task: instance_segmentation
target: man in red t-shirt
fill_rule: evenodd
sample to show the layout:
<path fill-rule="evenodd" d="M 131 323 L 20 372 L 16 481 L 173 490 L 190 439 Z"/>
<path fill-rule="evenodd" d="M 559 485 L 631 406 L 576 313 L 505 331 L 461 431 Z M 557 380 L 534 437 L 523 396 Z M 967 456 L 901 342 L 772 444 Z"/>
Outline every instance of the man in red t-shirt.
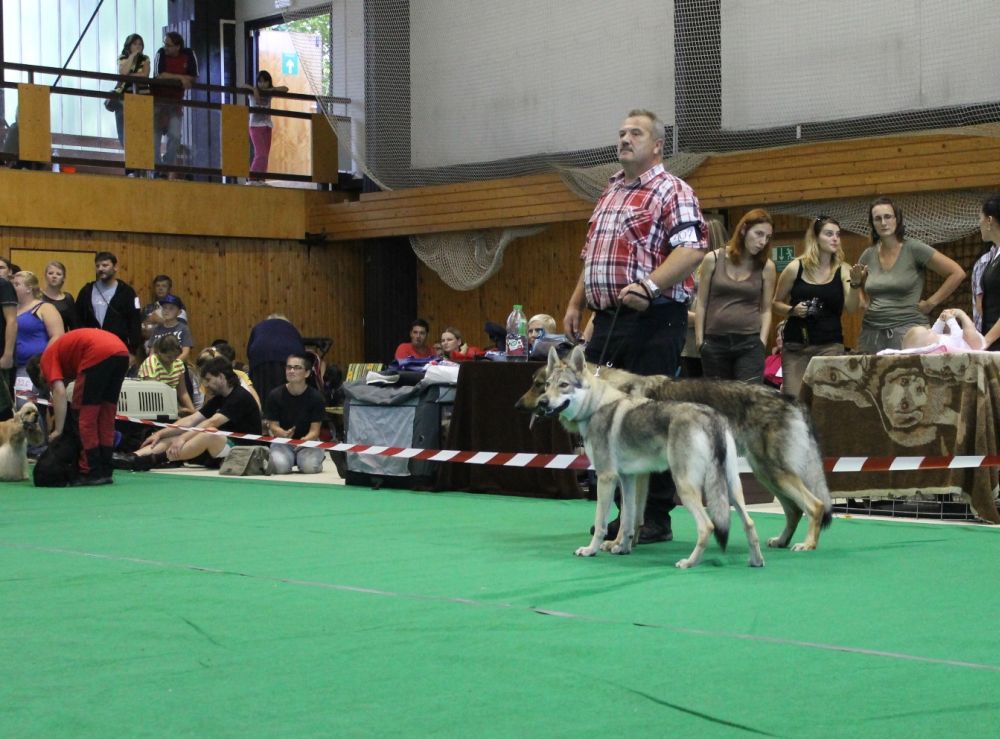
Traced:
<path fill-rule="evenodd" d="M 82 484 L 92 485 L 111 484 L 114 425 L 119 394 L 129 365 L 129 357 L 127 347 L 116 335 L 100 329 L 86 328 L 68 332 L 52 341 L 41 354 L 31 358 L 27 366 L 27 372 L 36 386 L 43 391 L 50 389 L 54 420 L 49 440 L 53 441 L 66 430 L 67 406 L 66 384 L 76 380 L 71 405 L 76 418 L 82 449 L 79 465 Z"/>
<path fill-rule="evenodd" d="M 164 37 L 162 48 L 157 52 L 153 68 L 155 78 L 163 80 L 178 80 L 181 85 L 154 85 L 154 149 L 157 162 L 170 165 L 175 164 L 180 143 L 183 108 L 179 103 L 198 75 L 197 59 L 192 49 L 184 47 L 184 38 L 177 32 L 167 32 Z M 167 138 L 166 150 L 161 158 L 160 152 L 161 139 L 164 134 Z"/>
<path fill-rule="evenodd" d="M 394 357 L 398 362 L 411 358 L 423 359 L 433 357 L 435 353 L 434 349 L 426 343 L 429 332 L 429 325 L 424 319 L 418 318 L 411 324 L 410 333 L 410 341 L 399 344 L 395 350 Z"/>

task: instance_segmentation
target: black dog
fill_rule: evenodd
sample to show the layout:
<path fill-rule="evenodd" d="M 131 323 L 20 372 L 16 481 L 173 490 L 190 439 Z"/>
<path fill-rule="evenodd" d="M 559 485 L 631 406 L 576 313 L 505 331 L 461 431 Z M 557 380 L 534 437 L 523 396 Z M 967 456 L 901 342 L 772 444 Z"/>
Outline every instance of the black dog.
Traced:
<path fill-rule="evenodd" d="M 79 469 L 78 464 L 82 446 L 76 434 L 71 431 L 67 422 L 67 427 L 63 434 L 51 441 L 34 466 L 33 479 L 35 487 L 65 487 L 73 484 L 79 477 Z"/>

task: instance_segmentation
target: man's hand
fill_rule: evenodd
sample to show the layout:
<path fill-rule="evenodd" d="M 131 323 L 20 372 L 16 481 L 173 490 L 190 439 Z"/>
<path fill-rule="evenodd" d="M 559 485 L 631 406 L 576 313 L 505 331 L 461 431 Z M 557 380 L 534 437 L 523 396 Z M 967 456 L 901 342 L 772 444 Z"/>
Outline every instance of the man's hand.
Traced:
<path fill-rule="evenodd" d="M 159 441 L 159 437 L 158 433 L 154 433 L 145 438 L 139 447 L 141 448 L 154 445 Z"/>
<path fill-rule="evenodd" d="M 58 439 L 62 434 L 62 432 L 58 430 L 54 430 L 49 433 L 48 438 L 48 443 L 52 443 Z"/>
<path fill-rule="evenodd" d="M 0 369 L 11 369 L 13 365 L 13 358 L 12 354 L 5 354 L 0 360 Z"/>
<path fill-rule="evenodd" d="M 572 340 L 576 340 L 580 335 L 580 327 L 581 311 L 577 308 L 572 306 L 567 309 L 563 320 L 564 324 L 564 329 L 566 336 Z"/>
<path fill-rule="evenodd" d="M 621 290 L 618 295 L 618 299 L 621 304 L 637 312 L 643 312 L 648 309 L 651 303 L 651 298 L 648 292 L 641 283 L 632 283 Z"/>

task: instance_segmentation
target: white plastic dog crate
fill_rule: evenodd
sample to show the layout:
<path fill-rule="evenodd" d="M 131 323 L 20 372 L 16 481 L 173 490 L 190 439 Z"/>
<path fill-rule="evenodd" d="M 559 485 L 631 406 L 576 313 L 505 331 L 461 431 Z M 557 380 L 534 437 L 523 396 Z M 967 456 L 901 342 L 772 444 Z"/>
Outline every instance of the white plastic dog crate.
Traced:
<path fill-rule="evenodd" d="M 122 386 L 118 401 L 118 414 L 146 420 L 177 420 L 178 411 L 176 390 L 162 382 L 147 380 L 125 379 Z M 67 396 L 71 399 L 75 383 L 71 382 L 67 388 Z"/>

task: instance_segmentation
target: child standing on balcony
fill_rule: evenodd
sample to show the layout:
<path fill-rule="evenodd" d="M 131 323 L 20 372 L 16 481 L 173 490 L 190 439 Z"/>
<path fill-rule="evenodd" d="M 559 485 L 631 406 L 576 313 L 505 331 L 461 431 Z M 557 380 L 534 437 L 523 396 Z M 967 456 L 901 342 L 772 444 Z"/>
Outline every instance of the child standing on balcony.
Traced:
<path fill-rule="evenodd" d="M 251 175 L 247 182 L 248 185 L 264 185 L 263 174 L 267 172 L 273 125 L 270 113 L 252 111 L 250 114 L 249 129 L 254 151 L 254 155 L 251 165 Z M 286 86 L 274 87 L 271 75 L 265 69 L 258 72 L 255 87 L 246 86 L 244 89 L 253 94 L 253 107 L 270 108 L 271 104 L 271 93 L 289 91 Z"/>

